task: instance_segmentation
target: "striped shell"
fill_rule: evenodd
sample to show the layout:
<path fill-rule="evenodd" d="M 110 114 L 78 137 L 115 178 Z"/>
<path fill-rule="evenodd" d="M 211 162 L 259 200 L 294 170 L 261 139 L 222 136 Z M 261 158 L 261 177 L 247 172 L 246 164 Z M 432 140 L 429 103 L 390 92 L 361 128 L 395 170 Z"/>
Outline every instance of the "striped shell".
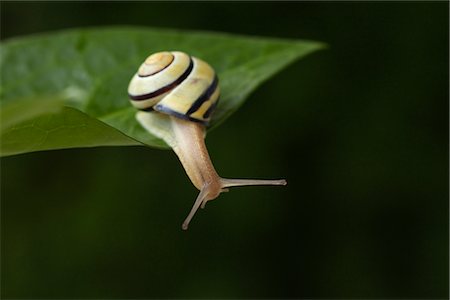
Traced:
<path fill-rule="evenodd" d="M 160 52 L 150 55 L 140 67 L 138 71 L 134 76 L 129 84 L 128 91 L 131 103 L 140 110 L 149 111 L 153 110 L 185 119 L 202 123 L 206 125 L 209 121 L 212 113 L 216 107 L 220 91 L 218 85 L 218 79 L 214 71 L 210 65 L 198 58 L 192 57 L 185 53 L 173 51 L 174 52 Z"/>

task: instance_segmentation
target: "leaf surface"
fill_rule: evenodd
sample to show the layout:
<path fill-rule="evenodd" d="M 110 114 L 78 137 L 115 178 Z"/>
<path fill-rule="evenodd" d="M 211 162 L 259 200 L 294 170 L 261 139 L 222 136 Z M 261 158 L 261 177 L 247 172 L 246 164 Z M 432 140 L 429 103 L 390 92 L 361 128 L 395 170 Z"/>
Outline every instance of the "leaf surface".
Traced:
<path fill-rule="evenodd" d="M 209 32 L 195 32 L 132 27 L 106 27 L 108 28 L 76 29 L 11 39 L 1 44 L 0 63 L 2 80 L 0 90 L 2 114 L 1 146 L 2 156 L 34 151 L 64 148 L 115 145 L 145 145 L 162 148 L 168 147 L 163 141 L 145 131 L 135 120 L 136 111 L 128 102 L 127 85 L 139 66 L 149 54 L 160 51 L 169 50 L 183 51 L 200 58 L 211 64 L 218 74 L 221 88 L 221 99 L 211 121 L 212 128 L 221 123 L 239 107 L 253 90 L 276 73 L 297 59 L 324 47 L 320 42 L 261 38 Z M 56 111 L 46 110 L 55 98 L 61 99 L 64 107 Z M 27 117 L 14 117 L 12 112 L 20 113 L 22 107 Z"/>

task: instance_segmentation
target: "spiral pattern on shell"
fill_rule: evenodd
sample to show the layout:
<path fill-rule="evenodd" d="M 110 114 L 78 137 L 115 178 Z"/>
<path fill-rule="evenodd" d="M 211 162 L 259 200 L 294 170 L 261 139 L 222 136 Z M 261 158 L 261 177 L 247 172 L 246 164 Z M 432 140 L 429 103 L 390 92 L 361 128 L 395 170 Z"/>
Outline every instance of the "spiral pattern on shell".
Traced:
<path fill-rule="evenodd" d="M 156 111 L 175 116 L 180 118 L 202 123 L 206 125 L 209 121 L 218 101 L 220 90 L 218 84 L 218 78 L 211 66 L 205 62 L 195 57 L 192 57 L 183 52 L 173 51 L 169 52 L 160 52 L 150 55 L 141 66 L 130 82 L 128 89 L 130 101 L 136 108 L 146 111 Z"/>

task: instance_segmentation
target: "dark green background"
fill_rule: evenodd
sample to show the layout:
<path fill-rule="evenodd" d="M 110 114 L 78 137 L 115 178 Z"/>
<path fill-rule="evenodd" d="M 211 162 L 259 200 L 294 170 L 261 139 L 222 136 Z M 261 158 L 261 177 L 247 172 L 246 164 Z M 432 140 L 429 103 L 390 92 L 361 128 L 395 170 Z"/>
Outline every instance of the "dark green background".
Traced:
<path fill-rule="evenodd" d="M 37 32 L 80 26 L 127 24 L 216 31 L 273 37 L 302 38 L 326 42 L 331 47 L 294 64 L 258 89 L 241 109 L 207 137 L 208 148 L 219 173 L 227 177 L 287 177 L 288 188 L 242 188 L 223 195 L 197 214 L 188 232 L 181 231 L 180 226 L 197 194 L 173 153 L 141 147 L 79 149 L 33 153 L 1 159 L 2 249 L 2 298 L 399 298 L 448 298 L 449 207 L 448 202 L 448 118 L 449 76 L 448 3 L 444 2 L 254 3 L 99 2 L 93 3 L 1 2 L 1 39 Z"/>

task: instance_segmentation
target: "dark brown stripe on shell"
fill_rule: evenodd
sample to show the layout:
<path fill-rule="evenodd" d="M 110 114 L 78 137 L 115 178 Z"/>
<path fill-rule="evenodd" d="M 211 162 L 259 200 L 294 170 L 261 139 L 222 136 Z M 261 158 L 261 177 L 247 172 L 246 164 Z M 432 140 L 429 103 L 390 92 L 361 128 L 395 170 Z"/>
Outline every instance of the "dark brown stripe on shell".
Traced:
<path fill-rule="evenodd" d="M 203 103 L 210 99 L 210 98 L 215 91 L 218 85 L 218 78 L 216 74 L 213 81 L 211 84 L 205 91 L 202 95 L 197 98 L 186 114 L 189 115 L 193 114 L 195 112 L 201 107 Z"/>
<path fill-rule="evenodd" d="M 216 108 L 219 101 L 219 98 L 218 98 L 215 103 L 212 104 L 203 115 L 203 118 L 208 119 L 211 115 L 212 113 L 215 109 Z"/>
<path fill-rule="evenodd" d="M 193 118 L 189 116 L 175 111 L 167 107 L 158 104 L 154 106 L 154 109 L 159 112 L 174 116 L 182 119 L 191 121 L 203 124 L 204 126 L 208 125 L 208 122 L 206 121 L 201 120 Z"/>
<path fill-rule="evenodd" d="M 129 98 L 133 100 L 147 100 L 161 95 L 162 94 L 167 92 L 174 88 L 179 84 L 186 79 L 191 72 L 193 68 L 193 63 L 194 65 L 192 58 L 190 58 L 190 62 L 188 67 L 182 75 L 177 79 L 173 82 L 153 92 L 147 94 L 139 95 L 133 95 L 129 94 Z"/>
<path fill-rule="evenodd" d="M 169 63 L 163 68 L 152 73 L 146 75 L 142 75 L 138 74 L 139 77 L 143 78 L 151 76 L 156 74 L 164 70 L 171 65 L 174 60 L 174 56 L 175 55 L 171 54 L 172 55 L 172 59 L 171 59 L 170 63 Z"/>

